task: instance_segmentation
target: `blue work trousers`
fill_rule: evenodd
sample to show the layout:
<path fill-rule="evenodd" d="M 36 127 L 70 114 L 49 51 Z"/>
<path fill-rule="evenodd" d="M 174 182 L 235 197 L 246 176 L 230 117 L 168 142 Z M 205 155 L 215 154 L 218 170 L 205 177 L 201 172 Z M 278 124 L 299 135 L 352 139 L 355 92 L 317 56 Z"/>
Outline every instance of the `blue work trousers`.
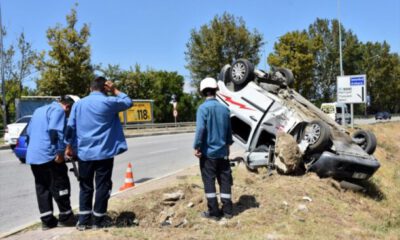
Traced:
<path fill-rule="evenodd" d="M 94 224 L 99 224 L 104 218 L 107 212 L 108 202 L 112 188 L 112 179 L 111 181 L 114 158 L 91 161 L 79 161 L 80 190 L 79 205 L 79 225 L 89 225 L 93 214 Z M 92 208 L 94 189 L 96 190 L 95 193 L 95 201 L 93 209 Z M 94 187 L 94 180 L 95 182 L 95 188 Z"/>

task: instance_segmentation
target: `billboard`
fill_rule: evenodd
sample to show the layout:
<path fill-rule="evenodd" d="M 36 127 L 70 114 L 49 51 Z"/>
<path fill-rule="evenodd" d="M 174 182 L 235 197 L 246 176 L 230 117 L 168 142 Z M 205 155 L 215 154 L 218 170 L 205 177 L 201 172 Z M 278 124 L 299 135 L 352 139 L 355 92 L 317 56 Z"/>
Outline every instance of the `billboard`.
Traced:
<path fill-rule="evenodd" d="M 133 106 L 127 110 L 119 113 L 119 117 L 122 123 L 149 123 L 153 122 L 153 100 L 133 100 Z"/>
<path fill-rule="evenodd" d="M 350 75 L 346 76 L 338 76 L 337 79 L 337 102 L 346 103 L 366 103 L 367 101 L 367 90 L 366 88 L 367 84 L 367 80 L 366 75 Z"/>

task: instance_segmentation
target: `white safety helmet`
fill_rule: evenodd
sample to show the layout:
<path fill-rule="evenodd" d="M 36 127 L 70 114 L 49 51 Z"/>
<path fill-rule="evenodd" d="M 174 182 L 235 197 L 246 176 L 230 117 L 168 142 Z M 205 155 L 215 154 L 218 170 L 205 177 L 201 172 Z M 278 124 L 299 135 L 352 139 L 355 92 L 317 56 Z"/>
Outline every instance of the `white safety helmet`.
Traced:
<path fill-rule="evenodd" d="M 209 88 L 213 89 L 217 89 L 218 87 L 217 83 L 215 79 L 210 77 L 207 77 L 201 81 L 200 84 L 200 92 L 203 92 L 204 89 Z"/>
<path fill-rule="evenodd" d="M 65 95 L 70 98 L 75 102 L 76 102 L 80 100 L 80 97 L 76 95 Z"/>
<path fill-rule="evenodd" d="M 63 95 L 57 98 L 58 101 L 63 102 L 67 104 L 70 104 L 71 105 L 80 100 L 80 97 L 79 97 L 75 95 L 71 95 L 67 94 L 69 95 Z"/>

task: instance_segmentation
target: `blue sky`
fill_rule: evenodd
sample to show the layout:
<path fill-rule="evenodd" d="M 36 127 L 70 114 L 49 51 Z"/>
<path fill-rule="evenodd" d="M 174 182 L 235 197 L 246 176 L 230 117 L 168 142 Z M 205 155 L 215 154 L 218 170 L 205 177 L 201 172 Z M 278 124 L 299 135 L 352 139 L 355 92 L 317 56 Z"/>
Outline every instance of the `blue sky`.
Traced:
<path fill-rule="evenodd" d="M 83 23 L 89 23 L 91 32 L 90 42 L 92 49 L 92 62 L 98 64 L 119 64 L 124 70 L 137 63 L 144 68 L 149 67 L 159 70 L 176 71 L 190 81 L 189 73 L 184 67 L 186 63 L 184 54 L 191 30 L 209 22 L 216 14 L 220 15 L 227 12 L 243 18 L 250 30 L 256 29 L 264 36 L 265 44 L 263 51 L 263 58 L 270 53 L 277 38 L 289 31 L 305 29 L 318 18 L 334 19 L 338 17 L 338 0 L 230 0 L 107 0 L 83 0 L 78 2 L 78 27 Z M 24 30 L 27 40 L 33 43 L 33 48 L 40 51 L 48 49 L 46 30 L 58 23 L 65 25 L 65 17 L 70 11 L 76 1 L 60 0 L 1 0 L 2 20 L 8 34 L 4 41 L 5 47 L 16 40 L 19 34 Z M 390 44 L 392 52 L 400 53 L 400 0 L 340 0 L 340 19 L 346 29 L 351 29 L 361 41 L 383 42 L 385 40 Z M 35 86 L 34 81 L 27 80 L 25 84 L 31 87 Z M 261 64 L 265 65 L 265 59 Z"/>

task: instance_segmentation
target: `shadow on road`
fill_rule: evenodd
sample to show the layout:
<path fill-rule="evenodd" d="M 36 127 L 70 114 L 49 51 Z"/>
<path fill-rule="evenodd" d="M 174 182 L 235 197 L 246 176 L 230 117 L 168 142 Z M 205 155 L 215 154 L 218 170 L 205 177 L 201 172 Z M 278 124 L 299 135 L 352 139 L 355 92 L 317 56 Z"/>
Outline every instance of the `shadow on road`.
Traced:
<path fill-rule="evenodd" d="M 154 178 L 149 178 L 145 177 L 147 178 L 141 178 L 137 180 L 135 180 L 135 183 L 142 183 L 150 180 Z"/>

